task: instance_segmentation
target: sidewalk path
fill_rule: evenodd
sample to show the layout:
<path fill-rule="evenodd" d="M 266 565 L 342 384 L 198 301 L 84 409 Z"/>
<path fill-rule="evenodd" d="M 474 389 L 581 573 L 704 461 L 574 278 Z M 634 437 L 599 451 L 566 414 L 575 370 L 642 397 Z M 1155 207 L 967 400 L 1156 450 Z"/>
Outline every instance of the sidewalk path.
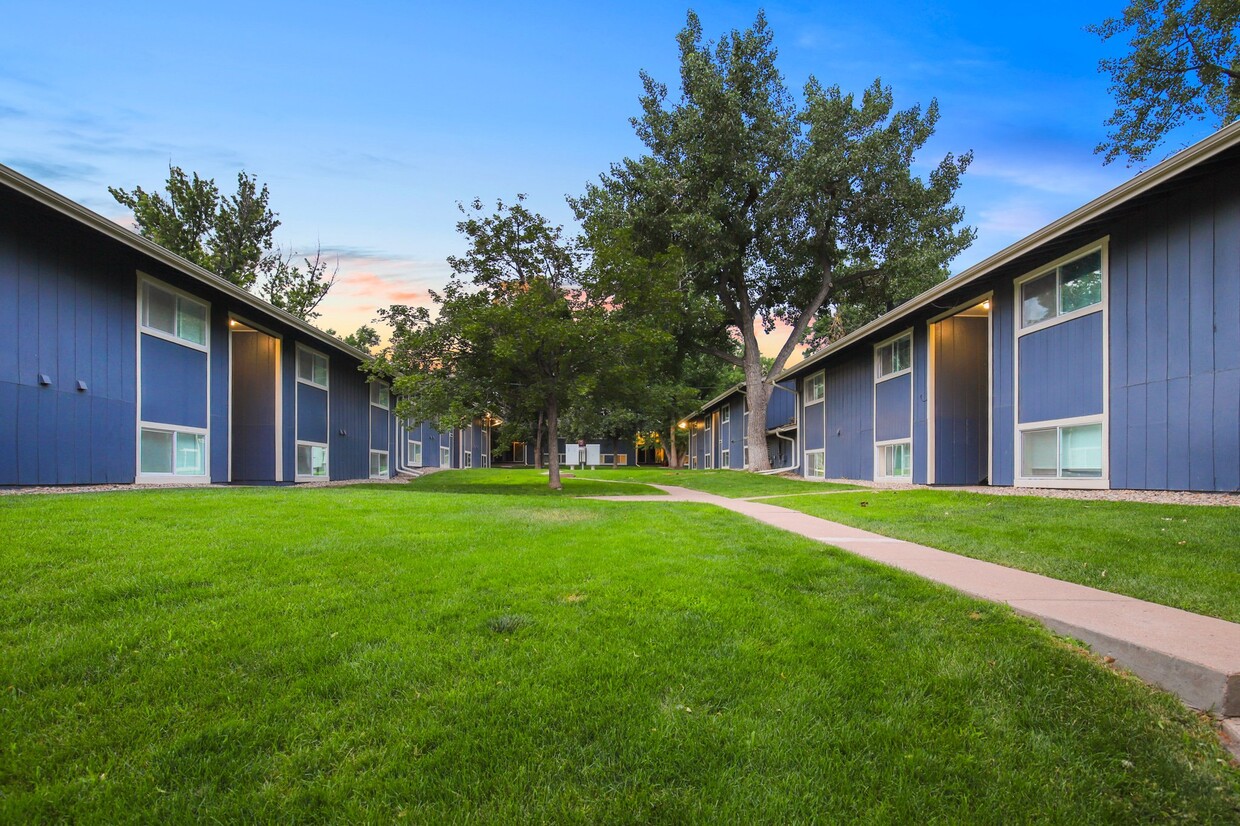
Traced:
<path fill-rule="evenodd" d="M 861 530 L 761 501 L 733 499 L 674 486 L 652 485 L 668 494 L 664 496 L 585 497 L 611 501 L 688 502 L 711 504 L 952 587 L 973 596 L 1010 605 L 1016 612 L 1034 617 L 1054 631 L 1086 642 L 1098 655 L 1107 656 L 1144 679 L 1178 695 L 1188 705 L 1230 717 L 1240 717 L 1240 624 L 1234 623 L 1038 575 Z"/>

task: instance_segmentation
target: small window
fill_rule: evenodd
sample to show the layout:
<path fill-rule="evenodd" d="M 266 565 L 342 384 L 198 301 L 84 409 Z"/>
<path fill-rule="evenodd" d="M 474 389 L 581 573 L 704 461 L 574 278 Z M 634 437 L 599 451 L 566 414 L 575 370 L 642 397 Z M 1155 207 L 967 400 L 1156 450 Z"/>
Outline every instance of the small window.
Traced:
<path fill-rule="evenodd" d="M 440 451 L 440 467 L 445 468 L 450 467 L 450 447 L 441 444 Z"/>
<path fill-rule="evenodd" d="M 621 453 L 616 455 L 615 464 L 619 466 L 626 466 L 628 463 L 628 457 L 626 453 Z"/>
<path fill-rule="evenodd" d="M 1096 251 L 1059 266 L 1021 284 L 1021 328 L 1030 327 L 1076 311 L 1100 304 L 1102 300 L 1102 268 L 1101 251 Z"/>
<path fill-rule="evenodd" d="M 721 409 L 720 414 L 720 421 L 724 424 L 729 423 L 730 419 L 730 406 L 726 406 Z"/>
<path fill-rule="evenodd" d="M 810 377 L 806 382 L 806 404 L 811 404 L 822 400 L 825 396 L 825 374 L 821 372 Z"/>
<path fill-rule="evenodd" d="M 164 333 L 173 338 L 188 343 L 205 347 L 207 340 L 207 305 L 180 295 L 150 282 L 143 282 L 143 299 L 142 324 L 145 328 Z"/>
<path fill-rule="evenodd" d="M 1023 478 L 1102 478 L 1102 424 L 1087 424 L 1074 426 L 1039 428 L 1022 431 L 1021 438 L 1021 474 Z"/>
<path fill-rule="evenodd" d="M 876 354 L 878 379 L 903 373 L 911 368 L 911 353 L 912 345 L 911 334 L 907 334 L 897 339 L 879 347 Z"/>
<path fill-rule="evenodd" d="M 749 451 L 748 445 L 743 448 L 743 461 L 744 469 L 749 469 L 750 464 Z"/>
<path fill-rule="evenodd" d="M 806 456 L 806 476 L 812 478 L 825 478 L 825 452 L 821 450 L 807 451 Z"/>
<path fill-rule="evenodd" d="M 730 450 L 722 450 L 720 456 L 720 468 L 730 468 Z"/>
<path fill-rule="evenodd" d="M 473 456 L 472 451 L 467 449 L 463 454 L 463 467 L 467 469 L 472 468 L 473 464 Z"/>
<path fill-rule="evenodd" d="M 140 465 L 142 474 L 160 474 L 184 476 L 205 476 L 205 435 L 187 432 L 143 428 L 141 432 L 141 454 Z"/>
<path fill-rule="evenodd" d="M 423 462 L 422 455 L 422 445 L 421 441 L 410 440 L 408 443 L 408 453 L 410 465 L 414 467 L 421 467 Z"/>
<path fill-rule="evenodd" d="M 385 451 L 370 451 L 370 478 L 388 478 L 388 453 Z"/>
<path fill-rule="evenodd" d="M 326 389 L 328 385 L 328 358 L 322 354 L 303 348 L 299 348 L 297 357 L 298 375 L 298 380 Z M 372 389 L 372 399 L 374 398 Z"/>
<path fill-rule="evenodd" d="M 906 442 L 897 444 L 885 445 L 879 448 L 880 476 L 888 478 L 904 478 L 911 477 L 911 444 Z"/>
<path fill-rule="evenodd" d="M 370 401 L 371 405 L 385 409 L 390 409 L 390 390 L 387 385 L 379 382 L 372 382 L 370 385 Z"/>
<path fill-rule="evenodd" d="M 296 451 L 296 472 L 299 477 L 316 478 L 328 478 L 328 450 L 326 446 L 305 444 L 298 444 Z"/>

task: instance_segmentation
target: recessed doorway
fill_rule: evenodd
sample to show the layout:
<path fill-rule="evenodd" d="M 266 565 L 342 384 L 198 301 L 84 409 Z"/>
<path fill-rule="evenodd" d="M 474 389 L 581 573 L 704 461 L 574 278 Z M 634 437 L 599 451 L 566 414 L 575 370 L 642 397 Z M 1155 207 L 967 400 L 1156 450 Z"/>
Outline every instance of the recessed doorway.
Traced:
<path fill-rule="evenodd" d="M 989 484 L 990 474 L 991 301 L 989 297 L 955 310 L 930 324 L 930 445 L 928 467 L 929 483 L 943 485 L 970 485 Z"/>
<path fill-rule="evenodd" d="M 276 482 L 282 480 L 280 441 L 281 424 L 280 359 L 280 338 L 235 318 L 230 318 L 230 387 L 229 456 L 230 482 Z"/>

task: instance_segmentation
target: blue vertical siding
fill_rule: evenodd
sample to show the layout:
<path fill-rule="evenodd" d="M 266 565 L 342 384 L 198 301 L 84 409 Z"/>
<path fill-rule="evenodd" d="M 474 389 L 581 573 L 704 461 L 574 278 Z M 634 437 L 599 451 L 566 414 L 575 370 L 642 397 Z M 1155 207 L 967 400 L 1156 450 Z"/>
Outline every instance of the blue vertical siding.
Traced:
<path fill-rule="evenodd" d="M 1021 337 L 1019 341 L 1019 421 L 1025 423 L 1101 414 L 1103 410 L 1103 314 L 1097 312 L 1040 330 Z"/>
<path fill-rule="evenodd" d="M 331 479 L 364 479 L 369 477 L 370 406 L 369 401 L 369 387 L 357 361 L 341 354 L 332 354 L 330 361 L 330 451 L 329 458 Z"/>
<path fill-rule="evenodd" d="M 991 385 L 992 400 L 991 467 L 991 485 L 1012 485 L 1014 480 L 1015 399 L 1014 394 L 1015 363 L 1014 340 L 1015 309 L 1014 289 L 1010 281 L 993 283 L 992 308 L 992 342 Z"/>
<path fill-rule="evenodd" d="M 882 441 L 912 438 L 912 396 L 913 376 L 909 373 L 880 382 L 875 385 L 875 441 Z"/>
<path fill-rule="evenodd" d="M 133 481 L 135 468 L 136 410 L 135 370 L 136 354 L 136 278 L 134 270 L 113 252 L 94 249 L 88 234 L 56 216 L 21 209 L 9 195 L 0 195 L 0 484 L 73 484 Z M 39 385 L 39 373 L 49 376 L 50 386 Z"/>
<path fill-rule="evenodd" d="M 142 359 L 141 364 L 142 378 L 141 419 L 147 422 L 203 428 L 208 427 L 207 390 L 208 384 L 207 353 L 144 334 L 141 337 Z"/>
<path fill-rule="evenodd" d="M 1219 162 L 1217 169 L 1150 199 L 1111 231 L 1110 255 L 1109 461 L 1111 486 L 1143 489 L 1240 490 L 1240 193 L 1233 184 L 1240 165 L 1235 159 Z"/>
<path fill-rule="evenodd" d="M 379 451 L 388 451 L 391 444 L 389 429 L 389 412 L 380 407 L 371 405 L 369 410 L 370 422 L 370 444 L 369 449 Z"/>
<path fill-rule="evenodd" d="M 799 379 L 802 406 L 799 433 L 801 444 L 802 460 L 801 464 L 803 474 L 805 470 L 804 452 L 822 449 L 826 446 L 826 435 L 827 421 L 826 406 L 830 401 L 831 387 L 825 387 L 825 400 L 809 403 L 805 401 L 808 397 L 808 379 L 818 371 L 813 371 Z"/>
<path fill-rule="evenodd" d="M 873 415 L 873 375 L 872 358 L 868 348 L 854 348 L 853 353 L 844 353 L 832 361 L 826 372 L 826 396 L 825 411 L 827 448 L 825 454 L 826 474 L 827 478 L 873 479 L 874 446 Z"/>
<path fill-rule="evenodd" d="M 300 382 L 297 383 L 296 426 L 296 439 L 302 441 L 330 444 L 329 433 L 329 396 L 334 391 L 329 382 L 329 391 Z"/>

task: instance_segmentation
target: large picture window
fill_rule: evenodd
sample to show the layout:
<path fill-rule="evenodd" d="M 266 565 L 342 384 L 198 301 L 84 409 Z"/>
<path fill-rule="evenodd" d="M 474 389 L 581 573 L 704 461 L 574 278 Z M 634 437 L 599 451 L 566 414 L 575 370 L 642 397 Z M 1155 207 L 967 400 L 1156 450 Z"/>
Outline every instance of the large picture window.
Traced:
<path fill-rule="evenodd" d="M 388 451 L 370 451 L 370 478 L 387 478 L 388 474 Z"/>
<path fill-rule="evenodd" d="M 153 331 L 178 342 L 204 347 L 207 343 L 208 309 L 206 304 L 189 298 L 145 279 L 142 283 L 142 326 L 148 331 Z"/>
<path fill-rule="evenodd" d="M 1095 250 L 1084 255 L 1053 268 L 1022 283 L 1020 288 L 1021 310 L 1021 327 L 1028 328 L 1100 304 L 1102 300 L 1102 250 Z"/>

